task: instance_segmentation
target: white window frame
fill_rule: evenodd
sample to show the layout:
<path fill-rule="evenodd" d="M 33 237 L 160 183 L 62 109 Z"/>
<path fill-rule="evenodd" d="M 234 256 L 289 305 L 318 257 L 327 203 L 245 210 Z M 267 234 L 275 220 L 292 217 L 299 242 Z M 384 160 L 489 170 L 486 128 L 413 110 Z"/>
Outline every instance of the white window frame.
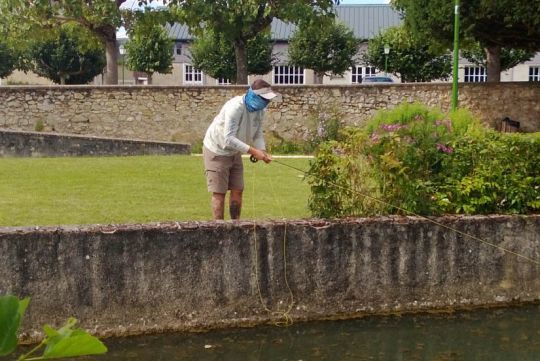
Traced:
<path fill-rule="evenodd" d="M 203 79 L 204 75 L 202 71 L 198 69 L 196 69 L 193 65 L 189 64 L 184 64 L 183 83 L 186 84 L 202 85 L 203 83 Z"/>
<path fill-rule="evenodd" d="M 473 66 L 465 66 L 464 69 L 464 82 L 486 82 L 487 80 L 487 72 L 485 67 L 471 65 Z"/>
<path fill-rule="evenodd" d="M 216 79 L 216 84 L 219 85 L 225 86 L 228 85 L 232 85 L 232 83 L 230 79 L 226 78 L 220 78 Z"/>
<path fill-rule="evenodd" d="M 272 76 L 273 84 L 280 85 L 301 85 L 305 84 L 305 69 L 302 67 L 283 65 L 277 65 L 273 67 Z"/>
<path fill-rule="evenodd" d="M 530 66 L 529 69 L 529 75 L 528 80 L 531 82 L 536 82 L 540 81 L 540 66 Z"/>
<path fill-rule="evenodd" d="M 364 78 L 375 76 L 378 72 L 378 69 L 376 67 L 366 66 L 355 66 L 351 68 L 351 83 L 354 84 L 360 84 Z"/>

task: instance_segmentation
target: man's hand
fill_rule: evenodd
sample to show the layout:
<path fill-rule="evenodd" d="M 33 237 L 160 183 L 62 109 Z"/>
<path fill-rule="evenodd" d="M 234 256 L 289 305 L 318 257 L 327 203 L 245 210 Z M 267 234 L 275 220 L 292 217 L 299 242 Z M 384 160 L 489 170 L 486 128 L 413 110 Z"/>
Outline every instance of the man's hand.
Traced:
<path fill-rule="evenodd" d="M 254 156 L 257 160 L 261 160 L 265 162 L 265 163 L 269 163 L 273 160 L 272 159 L 271 155 L 270 155 L 264 151 L 256 148 L 250 147 L 248 151 L 248 154 L 250 154 Z"/>

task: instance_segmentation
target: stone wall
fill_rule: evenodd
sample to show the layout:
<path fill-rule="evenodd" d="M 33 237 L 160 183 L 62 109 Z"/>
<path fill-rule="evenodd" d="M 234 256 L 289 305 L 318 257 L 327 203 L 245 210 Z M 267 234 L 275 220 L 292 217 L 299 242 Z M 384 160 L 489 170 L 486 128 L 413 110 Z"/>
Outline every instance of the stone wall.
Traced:
<path fill-rule="evenodd" d="M 131 140 L 111 138 L 103 138 L 36 132 L 32 132 L 10 131 L 0 130 L 0 156 L 21 156 L 25 157 L 34 156 L 46 156 L 50 157 L 63 156 L 118 156 L 151 155 L 190 154 L 191 150 L 190 145 L 167 142 L 156 142 L 136 140 Z"/>
<path fill-rule="evenodd" d="M 201 140 L 208 125 L 226 100 L 235 95 L 243 94 L 245 88 L 240 86 L 221 87 L 99 86 L 71 86 L 13 87 L 0 87 L 0 128 L 15 130 L 31 131 L 44 124 L 45 130 L 75 134 L 149 140 L 172 141 L 195 143 Z M 339 111 L 350 125 L 361 125 L 380 109 L 392 108 L 401 103 L 417 101 L 445 110 L 449 110 L 451 99 L 451 84 L 445 83 L 331 86 L 275 86 L 283 96 L 269 107 L 266 124 L 267 133 L 290 139 L 305 138 L 309 129 L 315 129 L 320 118 L 333 111 Z M 483 121 L 496 128 L 505 117 L 520 121 L 522 131 L 540 131 L 540 84 L 536 83 L 460 84 L 460 106 L 469 108 Z"/>
<path fill-rule="evenodd" d="M 200 222 L 135 225 L 39 228 L 0 228 L 0 292 L 32 297 L 23 326 L 25 339 L 39 337 L 37 332 L 44 323 L 61 324 L 69 315 L 78 318 L 84 327 L 101 336 L 241 326 L 282 321 L 286 312 L 294 321 L 358 317 L 369 314 L 450 309 L 540 300 L 540 266 L 420 218 L 408 217 L 386 217 L 335 221 L 312 220 L 258 223 L 244 222 Z M 513 216 L 441 217 L 436 221 L 527 257 L 540 260 L 540 215 Z"/>

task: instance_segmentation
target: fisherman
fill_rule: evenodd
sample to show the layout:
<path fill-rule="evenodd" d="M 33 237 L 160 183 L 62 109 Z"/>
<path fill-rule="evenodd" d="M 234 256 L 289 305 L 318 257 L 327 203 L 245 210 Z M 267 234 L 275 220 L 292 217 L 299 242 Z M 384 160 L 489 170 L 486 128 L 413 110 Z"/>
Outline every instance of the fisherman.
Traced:
<path fill-rule="evenodd" d="M 271 100 L 278 95 L 273 91 L 269 83 L 261 79 L 257 79 L 252 84 L 245 95 L 237 96 L 226 102 L 207 130 L 203 143 L 203 154 L 208 191 L 212 193 L 211 205 L 214 219 L 219 220 L 224 219 L 224 208 L 226 193 L 230 190 L 229 203 L 229 210 L 231 219 L 239 219 L 242 205 L 242 194 L 244 188 L 242 154 L 249 154 L 254 158 L 269 164 L 272 160 L 271 154 L 267 154 L 263 135 L 262 124 L 265 109 Z"/>

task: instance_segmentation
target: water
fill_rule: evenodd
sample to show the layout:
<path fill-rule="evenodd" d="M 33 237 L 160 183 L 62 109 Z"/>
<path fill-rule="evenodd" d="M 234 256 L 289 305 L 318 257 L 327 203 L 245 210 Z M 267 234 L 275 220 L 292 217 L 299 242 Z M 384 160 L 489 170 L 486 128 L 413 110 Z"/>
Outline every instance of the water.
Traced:
<path fill-rule="evenodd" d="M 104 340 L 110 351 L 105 355 L 84 360 L 126 361 L 131 360 L 154 361 L 160 360 L 196 361 L 255 361 L 270 360 L 274 361 L 371 360 L 410 360 L 455 361 L 475 360 L 540 361 L 540 304 L 518 308 L 481 310 L 448 314 L 371 317 L 347 321 L 333 321 L 310 323 L 299 323 L 289 327 L 268 326 L 251 329 L 239 329 L 196 334 L 173 334 Z"/>

